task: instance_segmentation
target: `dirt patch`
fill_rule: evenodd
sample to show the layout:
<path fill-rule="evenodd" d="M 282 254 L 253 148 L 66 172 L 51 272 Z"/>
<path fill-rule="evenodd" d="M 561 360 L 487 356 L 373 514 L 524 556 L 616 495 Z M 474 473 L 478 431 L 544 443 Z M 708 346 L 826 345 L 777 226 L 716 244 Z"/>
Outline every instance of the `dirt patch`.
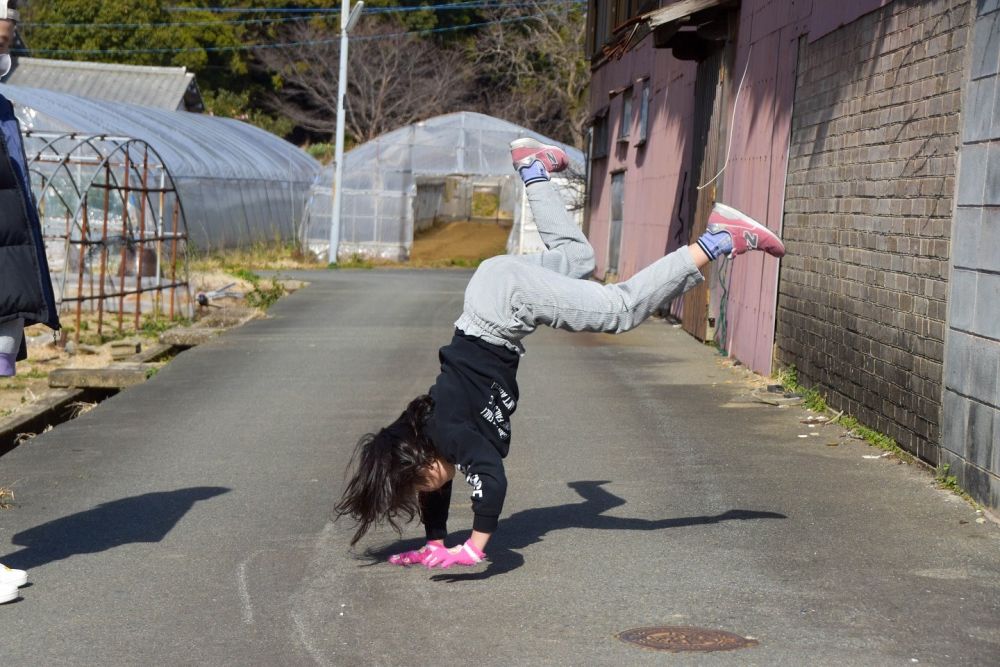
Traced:
<path fill-rule="evenodd" d="M 473 266 L 484 259 L 505 253 L 510 227 L 496 224 L 466 222 L 461 221 L 442 224 L 415 236 L 411 252 L 410 266 L 450 265 L 457 266 Z"/>

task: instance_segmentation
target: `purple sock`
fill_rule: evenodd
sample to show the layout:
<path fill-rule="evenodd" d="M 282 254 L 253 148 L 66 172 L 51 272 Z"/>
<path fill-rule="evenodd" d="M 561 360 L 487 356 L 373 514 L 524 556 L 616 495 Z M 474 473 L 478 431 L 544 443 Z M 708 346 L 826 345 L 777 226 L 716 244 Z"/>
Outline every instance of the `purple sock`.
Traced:
<path fill-rule="evenodd" d="M 714 260 L 723 255 L 727 255 L 733 251 L 732 239 L 729 233 L 725 231 L 720 231 L 715 233 L 707 231 L 697 239 L 697 243 L 710 259 Z"/>
<path fill-rule="evenodd" d="M 0 377 L 7 377 L 16 375 L 15 366 L 16 353 L 0 353 Z"/>
<path fill-rule="evenodd" d="M 529 185 L 536 182 L 545 181 L 549 181 L 550 178 L 548 173 L 541 161 L 536 159 L 529 165 L 519 168 L 518 171 L 525 185 Z"/>

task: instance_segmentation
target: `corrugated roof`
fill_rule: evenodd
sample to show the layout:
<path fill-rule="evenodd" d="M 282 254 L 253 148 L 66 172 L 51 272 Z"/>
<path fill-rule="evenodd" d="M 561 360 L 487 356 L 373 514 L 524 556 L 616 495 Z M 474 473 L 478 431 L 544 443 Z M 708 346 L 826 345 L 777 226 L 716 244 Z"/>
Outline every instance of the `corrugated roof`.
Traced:
<path fill-rule="evenodd" d="M 189 72 L 183 67 L 157 67 L 57 60 L 26 57 L 20 57 L 5 83 L 72 94 L 95 99 L 128 103 L 160 109 L 202 111 L 200 96 L 194 83 L 194 74 Z M 185 97 L 190 88 L 193 92 L 185 102 Z"/>

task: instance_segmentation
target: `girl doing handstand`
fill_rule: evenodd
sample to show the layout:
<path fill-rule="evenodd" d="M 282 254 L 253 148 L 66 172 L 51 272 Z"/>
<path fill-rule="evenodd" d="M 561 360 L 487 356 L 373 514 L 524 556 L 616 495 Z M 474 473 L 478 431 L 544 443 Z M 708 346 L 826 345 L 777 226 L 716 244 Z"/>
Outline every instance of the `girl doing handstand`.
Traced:
<path fill-rule="evenodd" d="M 480 264 L 465 290 L 463 310 L 451 342 L 439 351 L 441 370 L 429 393 L 413 399 L 395 422 L 360 439 L 352 463 L 357 466 L 335 511 L 358 522 L 351 545 L 383 519 L 398 529 L 398 519 L 410 521 L 419 513 L 428 540 L 422 548 L 389 557 L 389 563 L 443 568 L 480 563 L 501 513 L 507 486 L 503 464 L 511 439 L 510 417 L 519 401 L 516 371 L 524 349 L 520 340 L 541 325 L 572 331 L 622 333 L 639 325 L 659 307 L 703 281 L 700 268 L 722 255 L 733 256 L 758 249 L 780 258 L 784 253 L 782 242 L 773 232 L 733 208 L 716 203 L 705 233 L 695 243 L 668 254 L 624 282 L 606 285 L 585 279 L 594 271 L 594 251 L 567 211 L 548 176 L 567 168 L 567 157 L 561 149 L 527 138 L 511 143 L 512 162 L 525 183 L 528 201 L 546 250 L 534 255 L 494 257 Z M 449 549 L 444 545 L 453 478 L 460 473 L 472 488 L 473 523 L 471 537 L 462 545 Z"/>

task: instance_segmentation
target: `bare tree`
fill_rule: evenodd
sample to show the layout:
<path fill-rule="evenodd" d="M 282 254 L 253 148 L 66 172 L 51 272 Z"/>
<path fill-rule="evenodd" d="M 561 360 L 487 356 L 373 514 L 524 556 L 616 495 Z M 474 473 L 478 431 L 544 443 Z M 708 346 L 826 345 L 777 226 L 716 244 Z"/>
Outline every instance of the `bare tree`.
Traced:
<path fill-rule="evenodd" d="M 356 142 L 364 142 L 391 130 L 437 115 L 459 110 L 470 97 L 472 79 L 469 66 L 463 57 L 440 46 L 431 40 L 404 34 L 405 28 L 393 23 L 363 24 L 351 35 L 345 119 L 345 129 Z M 290 27 L 283 39 L 301 45 L 263 51 L 258 55 L 262 65 L 280 79 L 280 89 L 268 100 L 271 109 L 290 118 L 295 124 L 313 132 L 333 134 L 335 130 L 339 63 L 339 39 L 334 30 L 306 24 Z"/>
<path fill-rule="evenodd" d="M 587 114 L 586 94 L 590 73 L 584 53 L 585 13 L 578 3 L 527 0 L 496 15 L 493 22 L 479 33 L 475 43 L 474 61 L 480 85 L 480 108 L 486 113 L 506 119 L 578 147 L 583 147 L 583 123 Z"/>

